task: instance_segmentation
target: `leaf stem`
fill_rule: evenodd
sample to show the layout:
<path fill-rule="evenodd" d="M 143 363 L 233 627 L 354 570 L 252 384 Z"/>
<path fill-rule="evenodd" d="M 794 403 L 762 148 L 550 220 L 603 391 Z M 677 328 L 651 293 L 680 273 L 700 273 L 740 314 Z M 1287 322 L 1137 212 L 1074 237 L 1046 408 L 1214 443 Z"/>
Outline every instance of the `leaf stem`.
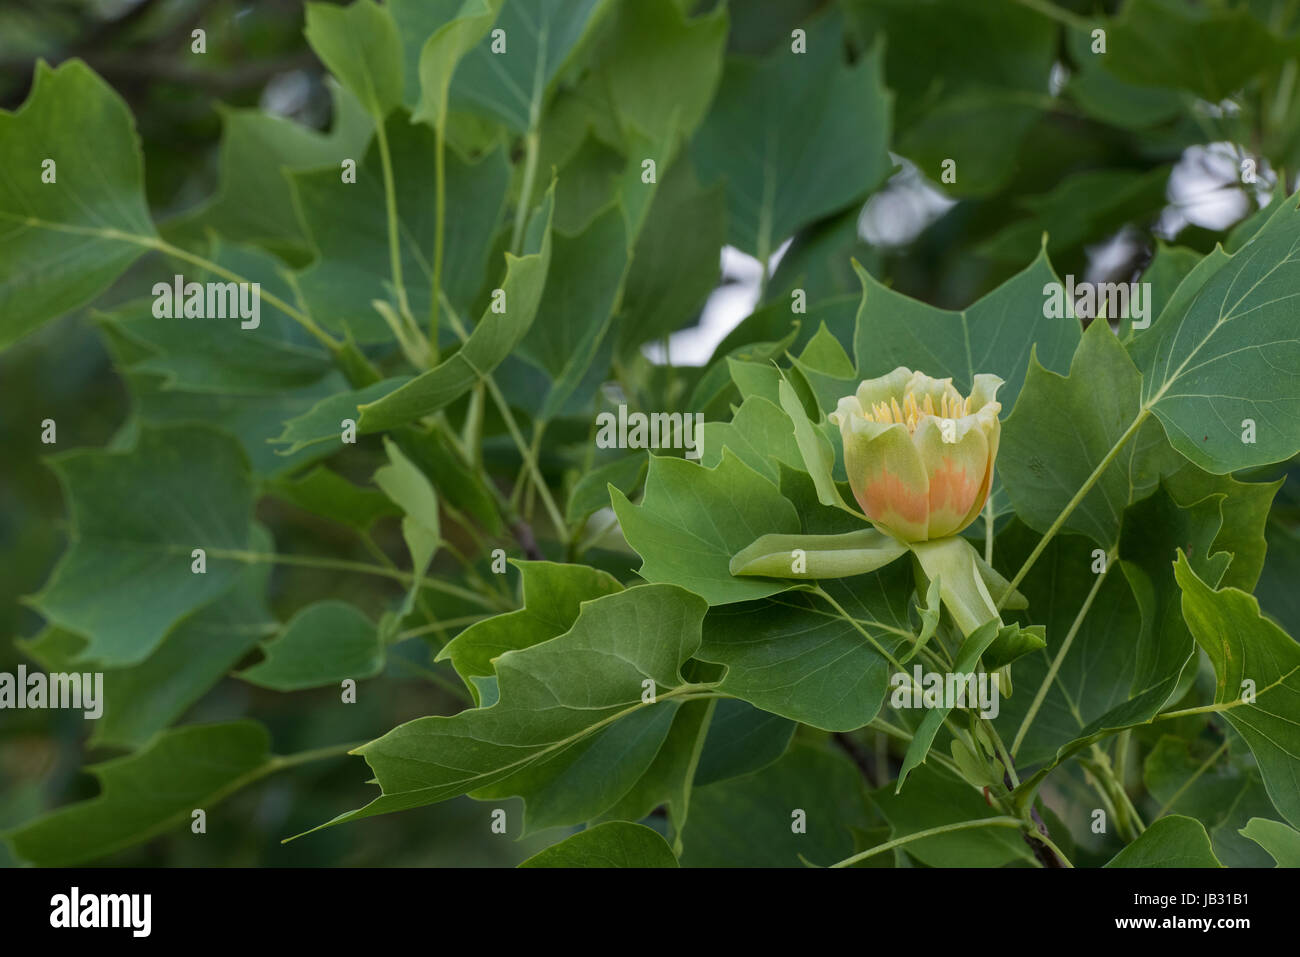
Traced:
<path fill-rule="evenodd" d="M 1007 816 L 1000 816 L 944 825 L 919 831 L 881 844 L 842 860 L 830 866 L 832 868 L 843 868 L 888 850 L 903 846 L 915 841 L 947 833 L 985 827 L 998 827 L 1022 830 L 1026 828 L 1026 823 L 1018 818 Z"/>
<path fill-rule="evenodd" d="M 412 584 L 415 577 L 410 573 L 369 563 L 318 556 L 258 552 L 234 549 L 206 549 L 208 557 L 224 558 L 252 564 L 269 563 L 352 572 L 390 578 L 408 585 Z M 422 586 L 457 597 L 493 611 L 507 611 L 513 608 L 474 592 L 449 583 L 426 577 L 422 581 Z"/>
<path fill-rule="evenodd" d="M 998 611 L 1012 595 L 1067 519 L 1083 500 L 1130 439 L 1135 435 L 1150 413 L 1150 407 L 1144 405 L 1132 422 L 1066 505 L 1026 559 L 997 604 Z"/>
<path fill-rule="evenodd" d="M 422 340 L 423 336 L 411 313 L 404 282 L 394 175 L 385 123 L 381 120 L 376 123 L 376 140 L 379 147 L 384 185 L 390 266 L 400 315 L 414 341 Z"/>
<path fill-rule="evenodd" d="M 1225 737 L 1224 742 L 1214 751 L 1156 812 L 1155 819 L 1159 819 L 1168 813 L 1171 809 L 1196 780 L 1212 767 L 1228 749 L 1228 741 Z"/>
<path fill-rule="evenodd" d="M 432 275 L 431 308 L 429 343 L 431 354 L 430 365 L 436 365 L 439 355 L 439 311 L 441 299 L 441 280 L 444 256 L 446 191 L 445 154 L 446 94 L 444 90 L 442 109 L 439 114 L 441 121 L 435 125 L 435 231 Z"/>
<path fill-rule="evenodd" d="M 1105 568 L 1103 572 L 1095 576 L 1096 579 L 1084 600 L 1033 699 L 1012 742 L 1010 753 L 1014 757 L 1017 753 L 1044 700 L 1051 685 L 1054 681 L 1065 658 L 1110 569 L 1116 553 L 1116 548 L 1112 547 L 1106 558 Z"/>
<path fill-rule="evenodd" d="M 517 256 L 521 250 L 524 231 L 536 174 L 536 170 L 540 148 L 540 137 L 536 129 L 530 129 L 525 138 L 526 156 L 520 197 L 516 208 L 510 249 Z"/>
<path fill-rule="evenodd" d="M 507 428 L 528 470 L 558 535 L 563 543 L 567 544 L 569 531 L 562 514 L 555 502 L 543 477 L 536 457 L 526 441 L 508 404 L 491 373 L 480 373 L 480 381 L 485 385 Z M 442 296 L 447 317 L 455 332 L 463 341 L 469 338 L 459 317 L 444 296 Z"/>
<path fill-rule="evenodd" d="M 279 755 L 273 756 L 267 766 L 265 774 L 297 766 L 307 763 L 348 754 L 367 742 L 363 740 L 348 743 L 328 746 L 287 755 Z"/>
<path fill-rule="evenodd" d="M 158 238 L 118 234 L 118 238 L 124 239 L 198 266 L 231 281 L 245 283 L 250 282 L 247 278 L 224 267 L 213 261 Z M 308 316 L 271 293 L 259 289 L 260 298 L 279 310 L 299 324 L 333 354 L 339 353 L 344 346 L 327 333 Z"/>

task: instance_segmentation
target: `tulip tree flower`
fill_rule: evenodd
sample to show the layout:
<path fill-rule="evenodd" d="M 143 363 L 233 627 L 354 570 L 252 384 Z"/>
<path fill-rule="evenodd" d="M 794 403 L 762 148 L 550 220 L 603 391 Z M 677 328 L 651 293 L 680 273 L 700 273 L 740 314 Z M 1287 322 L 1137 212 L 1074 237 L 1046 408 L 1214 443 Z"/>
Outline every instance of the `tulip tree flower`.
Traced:
<path fill-rule="evenodd" d="M 852 576 L 872 571 L 909 552 L 913 555 L 919 596 L 937 594 L 963 636 L 970 637 L 985 624 L 996 621 L 1000 631 L 984 653 L 985 663 L 996 666 L 1044 645 L 1040 630 L 1002 625 L 999 607 L 1024 608 L 1026 602 L 959 534 L 977 518 L 988 499 L 1000 437 L 999 404 L 995 397 L 1003 379 L 991 374 L 975 375 L 969 396 L 962 396 L 949 379 L 938 379 L 900 366 L 886 375 L 862 382 L 854 394 L 841 398 L 827 419 L 840 430 L 850 488 L 871 528 L 835 535 L 764 535 L 732 558 L 732 574 L 809 579 Z M 825 466 L 805 457 L 810 474 Z M 801 414 L 796 406 L 783 404 L 792 418 Z M 807 424 L 795 421 L 796 434 Z"/>
<path fill-rule="evenodd" d="M 855 498 L 875 527 L 906 544 L 953 536 L 972 523 L 982 509 L 989 492 L 1000 433 L 996 392 L 1003 383 L 997 375 L 976 375 L 970 396 L 962 397 L 950 379 L 935 379 L 901 366 L 883 377 L 862 382 L 855 394 L 842 398 L 828 419 L 840 428 L 844 448 L 845 466 Z"/>

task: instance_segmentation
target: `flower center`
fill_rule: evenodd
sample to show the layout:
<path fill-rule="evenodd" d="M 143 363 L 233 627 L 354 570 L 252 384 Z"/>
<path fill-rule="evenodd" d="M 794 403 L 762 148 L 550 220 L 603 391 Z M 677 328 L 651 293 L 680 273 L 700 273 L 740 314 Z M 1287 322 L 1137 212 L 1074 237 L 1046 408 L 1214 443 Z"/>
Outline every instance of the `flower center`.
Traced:
<path fill-rule="evenodd" d="M 864 416 L 867 420 L 885 424 L 901 423 L 912 433 L 926 416 L 938 416 L 945 419 L 954 419 L 970 414 L 971 397 L 963 399 L 946 394 L 942 396 L 937 409 L 930 394 L 925 395 L 919 404 L 915 394 L 909 391 L 905 395 L 901 406 L 896 397 L 890 399 L 889 403 L 882 402 L 876 403 L 869 409 L 864 410 Z"/>

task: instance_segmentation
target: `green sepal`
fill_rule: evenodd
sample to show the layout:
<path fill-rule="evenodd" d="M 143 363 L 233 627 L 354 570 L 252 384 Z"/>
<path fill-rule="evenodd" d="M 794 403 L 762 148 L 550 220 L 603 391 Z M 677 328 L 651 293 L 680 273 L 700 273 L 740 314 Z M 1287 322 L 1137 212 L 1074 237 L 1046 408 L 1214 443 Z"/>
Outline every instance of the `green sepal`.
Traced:
<path fill-rule="evenodd" d="M 872 527 L 840 534 L 818 535 L 767 534 L 762 536 L 733 556 L 729 565 L 732 576 L 759 576 L 808 580 L 848 577 L 868 573 L 891 563 L 907 551 L 907 547 Z"/>
<path fill-rule="evenodd" d="M 978 552 L 974 552 L 976 567 L 986 588 L 995 602 L 1001 602 L 1001 607 L 1010 610 L 1022 610 L 1028 608 L 1028 600 L 1019 590 L 1011 590 L 1010 596 L 1003 602 L 1001 596 L 1010 589 L 1010 582 L 980 556 Z"/>
<path fill-rule="evenodd" d="M 998 636 L 985 652 L 983 659 L 985 667 L 991 669 L 999 669 L 1026 654 L 1046 647 L 1045 626 L 1035 625 L 1023 627 L 1013 623 L 1001 629 Z M 1005 671 L 1001 687 L 1009 697 L 1010 673 Z"/>
<path fill-rule="evenodd" d="M 997 608 L 979 568 L 980 560 L 972 545 L 963 538 L 954 536 L 930 541 L 912 543 L 910 548 L 919 566 L 918 591 L 937 580 L 941 583 L 940 598 L 964 637 L 968 636 L 989 620 L 1001 620 Z"/>
<path fill-rule="evenodd" d="M 935 578 L 930 583 L 928 588 L 925 592 L 924 605 L 917 604 L 921 622 L 921 629 L 910 649 L 899 660 L 899 664 L 905 664 L 922 651 L 936 632 L 941 615 L 941 599 L 942 585 L 939 579 Z"/>

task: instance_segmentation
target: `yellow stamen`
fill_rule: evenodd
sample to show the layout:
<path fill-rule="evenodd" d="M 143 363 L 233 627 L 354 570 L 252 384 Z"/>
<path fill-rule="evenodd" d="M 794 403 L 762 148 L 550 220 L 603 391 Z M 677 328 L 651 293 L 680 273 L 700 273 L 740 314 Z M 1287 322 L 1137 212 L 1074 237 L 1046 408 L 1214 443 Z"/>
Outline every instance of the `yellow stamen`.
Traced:
<path fill-rule="evenodd" d="M 918 401 L 915 393 L 908 391 L 901 400 L 893 396 L 887 401 L 876 402 L 863 410 L 863 418 L 885 425 L 904 424 L 911 433 L 929 416 L 952 420 L 971 414 L 972 396 L 963 397 L 944 392 L 936 402 L 932 395 L 927 393 Z"/>

